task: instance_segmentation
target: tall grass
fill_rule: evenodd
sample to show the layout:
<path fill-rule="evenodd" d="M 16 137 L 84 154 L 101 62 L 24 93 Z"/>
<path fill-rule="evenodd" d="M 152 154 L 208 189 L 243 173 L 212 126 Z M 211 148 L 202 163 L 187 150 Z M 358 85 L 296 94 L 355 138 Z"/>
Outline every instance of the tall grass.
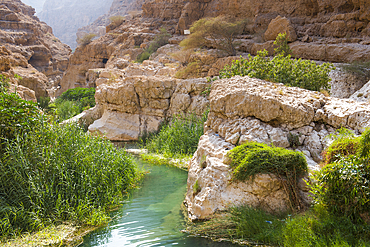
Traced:
<path fill-rule="evenodd" d="M 118 150 L 109 142 L 97 137 L 93 137 L 83 132 L 81 128 L 75 125 L 66 125 L 62 127 L 58 125 L 45 124 L 34 131 L 7 141 L 5 150 L 0 159 L 0 236 L 13 236 L 25 231 L 31 232 L 51 223 L 59 223 L 68 220 L 82 224 L 98 225 L 107 221 L 108 217 L 107 211 L 113 207 L 119 205 L 129 189 L 135 185 L 140 175 L 133 160 L 122 150 Z"/>
<path fill-rule="evenodd" d="M 205 112 L 202 117 L 199 117 L 194 114 L 189 114 L 187 115 L 183 114 L 175 115 L 170 123 L 162 127 L 158 134 L 152 135 L 147 139 L 144 147 L 150 152 L 163 154 L 167 157 L 173 157 L 187 155 L 192 155 L 196 151 L 200 137 L 203 135 L 204 131 L 203 125 L 207 118 L 209 112 Z"/>

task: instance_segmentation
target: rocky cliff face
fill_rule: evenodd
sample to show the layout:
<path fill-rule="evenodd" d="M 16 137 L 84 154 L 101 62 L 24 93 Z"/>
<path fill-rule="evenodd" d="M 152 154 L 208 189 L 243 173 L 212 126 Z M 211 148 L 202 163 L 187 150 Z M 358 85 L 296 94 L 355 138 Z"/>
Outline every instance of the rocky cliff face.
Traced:
<path fill-rule="evenodd" d="M 106 31 L 106 26 L 111 23 L 110 17 L 119 16 L 124 17 L 128 21 L 131 17 L 129 14 L 136 11 L 141 11 L 141 7 L 144 0 L 114 0 L 112 4 L 108 13 L 99 17 L 92 23 L 87 26 L 82 27 L 78 29 L 77 33 L 77 37 L 80 38 L 89 33 L 95 33 L 99 37 L 105 35 Z"/>
<path fill-rule="evenodd" d="M 180 32 L 189 27 L 192 23 L 200 18 L 205 17 L 223 15 L 230 15 L 243 18 L 249 18 L 255 31 L 266 29 L 271 20 L 279 15 L 289 17 L 294 25 L 298 27 L 298 36 L 302 37 L 307 34 L 312 35 L 320 35 L 326 37 L 345 37 L 349 34 L 356 35 L 362 32 L 367 33 L 369 27 L 368 24 L 370 20 L 370 4 L 368 1 L 354 0 L 321 1 L 315 0 L 303 0 L 297 1 L 293 0 L 271 1 L 266 0 L 258 1 L 254 0 L 240 1 L 216 0 L 189 1 L 169 0 L 147 0 L 143 5 L 144 16 L 168 19 L 179 19 L 178 31 Z"/>
<path fill-rule="evenodd" d="M 67 45 L 61 43 L 53 34 L 51 28 L 34 16 L 35 12 L 33 8 L 24 4 L 19 0 L 2 0 L 0 3 L 0 41 L 3 46 L 2 53 L 4 63 L 1 69 L 1 72 L 20 75 L 23 79 L 19 80 L 19 84 L 29 88 L 35 91 L 36 97 L 47 96 L 46 90 L 48 81 L 53 81 L 61 76 L 66 69 L 71 51 Z"/>
<path fill-rule="evenodd" d="M 100 16 L 106 14 L 109 10 L 110 7 L 113 0 L 106 0 L 102 1 L 98 0 L 68 0 L 64 1 L 54 0 L 46 0 L 42 11 L 38 15 L 42 21 L 48 23 L 53 29 L 56 36 L 63 42 L 69 45 L 74 49 L 77 45 L 76 38 L 76 33 L 79 28 L 87 25 L 91 23 L 95 20 Z"/>
<path fill-rule="evenodd" d="M 201 137 L 198 148 L 189 165 L 188 189 L 186 200 L 190 219 L 206 219 L 217 210 L 224 210 L 230 205 L 247 204 L 253 206 L 260 206 L 269 211 L 279 211 L 287 209 L 286 194 L 282 189 L 279 180 L 273 176 L 263 175 L 259 177 L 252 183 L 230 183 L 231 179 L 229 167 L 224 164 L 227 151 L 238 145 L 248 141 L 255 141 L 268 144 L 273 143 L 276 147 L 293 148 L 293 144 L 297 145 L 296 149 L 304 153 L 311 170 L 318 169 L 317 163 L 321 158 L 321 153 L 328 141 L 326 136 L 341 127 L 351 128 L 360 134 L 365 128 L 370 126 L 370 104 L 349 100 L 326 97 L 319 93 L 245 77 L 235 77 L 230 79 L 218 80 L 213 83 L 210 98 L 210 113 L 205 126 L 205 135 Z M 198 194 L 194 192 L 193 187 L 197 180 L 201 190 Z M 307 190 L 301 185 L 302 196 L 305 197 Z M 292 143 L 292 137 L 296 137 L 297 143 Z"/>
<path fill-rule="evenodd" d="M 260 1 L 253 0 L 243 1 L 210 0 L 194 1 L 174 1 L 164 0 L 158 1 L 148 0 L 143 3 L 143 17 L 158 18 L 164 20 L 177 19 L 176 33 L 180 34 L 195 21 L 204 17 L 212 17 L 220 15 L 229 15 L 246 19 L 250 22 L 245 29 L 245 33 L 251 35 L 246 39 L 242 40 L 238 50 L 254 54 L 261 49 L 266 49 L 273 53 L 273 41 L 279 32 L 287 32 L 293 34 L 290 38 L 293 53 L 298 57 L 317 60 L 336 62 L 351 62 L 357 60 L 370 60 L 369 44 L 370 20 L 370 2 L 366 1 L 353 0 L 324 1 L 310 0 L 292 1 L 294 0 L 271 1 L 264 0 Z"/>

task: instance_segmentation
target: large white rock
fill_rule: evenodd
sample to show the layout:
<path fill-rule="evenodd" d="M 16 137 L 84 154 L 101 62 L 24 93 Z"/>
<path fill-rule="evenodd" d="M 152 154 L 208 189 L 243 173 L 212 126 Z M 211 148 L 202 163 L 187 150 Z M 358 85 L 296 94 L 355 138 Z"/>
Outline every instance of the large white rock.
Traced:
<path fill-rule="evenodd" d="M 191 220 L 204 219 L 211 216 L 216 210 L 224 210 L 231 206 L 244 205 L 246 204 L 255 207 L 259 206 L 271 212 L 277 212 L 287 210 L 288 206 L 287 201 L 287 196 L 279 179 L 272 175 L 265 174 L 257 175 L 253 181 L 243 182 L 231 182 L 231 178 L 229 166 L 224 164 L 224 160 L 228 150 L 232 149 L 234 146 L 225 141 L 214 133 L 210 132 L 202 136 L 199 142 L 198 148 L 190 163 L 188 179 L 188 190 L 186 196 L 186 204 L 188 208 L 189 217 Z M 194 191 L 194 186 L 196 181 L 201 188 L 200 192 Z"/>
<path fill-rule="evenodd" d="M 350 99 L 352 99 L 361 102 L 370 102 L 370 81 L 369 81 L 359 90 L 352 95 L 351 94 Z"/>
<path fill-rule="evenodd" d="M 255 141 L 291 149 L 295 148 L 304 153 L 310 170 L 318 170 L 322 152 L 329 142 L 327 135 L 334 132 L 336 128 L 345 127 L 350 128 L 359 133 L 370 126 L 370 103 L 361 103 L 347 99 L 340 99 L 327 97 L 320 93 L 273 83 L 247 77 L 236 76 L 230 79 L 217 80 L 213 83 L 210 98 L 210 112 L 205 125 L 206 134 L 201 137 L 197 150 L 190 163 L 186 200 L 190 220 L 209 218 L 216 210 L 223 210 L 232 205 L 244 204 L 262 207 L 269 211 L 282 211 L 288 209 L 287 196 L 282 188 L 281 181 L 272 175 L 257 175 L 254 181 L 244 183 L 231 181 L 230 169 L 224 161 L 227 152 L 237 144 L 242 144 L 248 141 Z M 300 179 L 299 187 L 302 200 L 307 201 L 308 191 Z M 200 192 L 193 190 L 196 181 L 201 188 Z"/>

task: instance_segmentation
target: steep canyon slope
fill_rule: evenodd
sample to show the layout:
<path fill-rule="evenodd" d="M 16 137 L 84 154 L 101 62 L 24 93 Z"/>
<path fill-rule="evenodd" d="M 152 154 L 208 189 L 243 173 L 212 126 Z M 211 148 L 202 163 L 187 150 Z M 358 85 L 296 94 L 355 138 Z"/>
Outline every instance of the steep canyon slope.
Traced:
<path fill-rule="evenodd" d="M 60 79 L 66 69 L 71 51 L 69 47 L 61 42 L 53 35 L 51 27 L 42 22 L 35 16 L 35 10 L 31 7 L 24 4 L 19 0 L 0 0 L 0 34 L 2 66 L 0 72 L 6 73 L 10 78 L 16 74 L 22 77 L 18 83 L 35 91 L 36 97 L 47 96 L 47 83 Z"/>
<path fill-rule="evenodd" d="M 44 21 L 53 28 L 55 35 L 63 42 L 71 46 L 72 50 L 77 46 L 76 37 L 76 33 L 79 28 L 87 25 L 91 23 L 100 16 L 106 14 L 109 10 L 110 7 L 113 0 L 68 0 L 64 1 L 54 0 L 46 0 L 42 11 L 38 15 L 42 21 Z"/>

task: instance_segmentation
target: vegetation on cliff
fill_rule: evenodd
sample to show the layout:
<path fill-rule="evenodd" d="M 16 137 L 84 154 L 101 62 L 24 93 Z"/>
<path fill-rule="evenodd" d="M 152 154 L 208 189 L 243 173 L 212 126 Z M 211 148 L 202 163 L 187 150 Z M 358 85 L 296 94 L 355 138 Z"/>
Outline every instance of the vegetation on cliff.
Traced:
<path fill-rule="evenodd" d="M 169 43 L 168 42 L 168 41 L 171 36 L 167 31 L 165 28 L 161 28 L 159 33 L 155 35 L 154 39 L 150 43 L 144 50 L 141 54 L 139 54 L 136 60 L 137 60 L 137 62 L 141 63 L 145 60 L 149 59 L 150 55 L 157 51 L 159 48 Z"/>
<path fill-rule="evenodd" d="M 0 92 L 0 99 L 1 148 L 0 167 L 0 238 L 14 236 L 26 231 L 31 232 L 52 224 L 57 224 L 68 221 L 80 224 L 99 225 L 106 222 L 109 218 L 108 211 L 120 204 L 130 188 L 134 187 L 141 175 L 132 159 L 122 150 L 118 150 L 109 142 L 98 137 L 90 136 L 79 127 L 75 125 L 66 125 L 62 126 L 53 123 L 39 110 L 35 104 L 22 100 L 15 94 Z"/>
<path fill-rule="evenodd" d="M 219 16 L 212 18 L 204 18 L 197 21 L 193 23 L 190 29 L 191 35 L 180 43 L 180 46 L 184 47 L 184 49 L 190 49 L 199 48 L 207 46 L 211 46 L 215 47 L 220 50 L 225 51 L 229 55 L 236 55 L 235 42 L 236 36 L 242 34 L 244 29 L 247 22 L 245 19 L 241 20 L 235 20 L 232 18 L 225 16 Z"/>
<path fill-rule="evenodd" d="M 370 161 L 370 129 L 366 130 L 360 137 L 356 137 L 353 132 L 345 129 L 339 129 L 336 134 L 329 136 L 333 141 L 323 154 L 324 158 L 323 168 L 313 174 L 309 186 L 313 199 L 313 203 L 307 212 L 289 215 L 288 214 L 272 215 L 257 209 L 248 206 L 234 207 L 210 220 L 209 222 L 189 226 L 188 231 L 192 234 L 202 234 L 214 239 L 227 238 L 239 243 L 260 244 L 270 244 L 289 247 L 298 246 L 317 246 L 333 247 L 358 246 L 362 247 L 370 245 Z M 270 159 L 270 163 L 263 159 L 266 155 L 257 155 L 256 151 L 263 150 L 264 144 L 248 143 L 230 151 L 229 160 L 234 168 L 234 175 L 240 175 L 235 167 L 247 167 L 251 169 L 245 169 L 242 178 L 252 176 L 256 173 L 256 169 L 263 173 L 267 163 L 271 165 L 269 172 L 275 171 L 276 161 L 281 162 L 278 155 Z M 251 165 L 259 162 L 262 166 L 251 167 Z M 305 170 L 298 167 L 301 172 Z M 291 167 L 290 171 L 295 169 Z"/>
<path fill-rule="evenodd" d="M 299 152 L 276 147 L 271 147 L 265 144 L 254 142 L 249 142 L 236 147 L 228 152 L 229 164 L 232 170 L 232 175 L 234 180 L 244 181 L 252 179 L 258 174 L 271 174 L 276 176 L 281 180 L 285 190 L 288 194 L 290 203 L 291 210 L 302 209 L 304 208 L 298 187 L 298 180 L 308 173 L 307 163 L 303 154 Z"/>
<path fill-rule="evenodd" d="M 247 59 L 241 58 L 233 62 L 231 66 L 226 66 L 220 73 L 220 78 L 230 78 L 237 75 L 243 76 L 247 76 L 265 80 L 278 83 L 282 83 L 288 86 L 298 87 L 315 91 L 326 90 L 330 89 L 330 78 L 328 73 L 333 69 L 333 65 L 328 63 L 318 65 L 314 62 L 309 60 L 295 59 L 291 59 L 290 55 L 285 56 L 281 52 L 271 59 L 267 57 L 268 53 L 265 49 L 264 51 L 259 51 L 255 58 L 249 54 Z"/>
<path fill-rule="evenodd" d="M 65 92 L 53 102 L 50 102 L 50 98 L 43 98 L 39 99 L 39 105 L 44 111 L 53 116 L 56 116 L 56 120 L 60 122 L 70 118 L 79 114 L 83 111 L 90 108 L 95 106 L 96 102 L 95 101 L 95 88 L 73 88 L 75 89 L 70 89 Z"/>

